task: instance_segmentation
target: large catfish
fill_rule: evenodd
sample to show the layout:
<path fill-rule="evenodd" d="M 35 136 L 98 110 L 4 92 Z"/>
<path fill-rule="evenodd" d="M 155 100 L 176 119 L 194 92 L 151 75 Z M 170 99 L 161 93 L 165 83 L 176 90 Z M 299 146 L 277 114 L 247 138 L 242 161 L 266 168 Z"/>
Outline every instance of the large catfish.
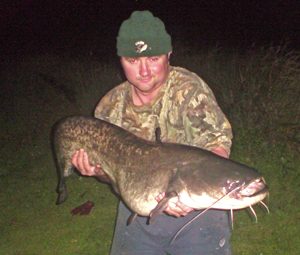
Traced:
<path fill-rule="evenodd" d="M 175 201 L 179 200 L 185 204 L 198 210 L 210 208 L 226 210 L 242 209 L 253 205 L 263 200 L 268 195 L 268 189 L 264 182 L 261 174 L 255 169 L 228 159 L 221 157 L 203 149 L 191 146 L 177 144 L 146 141 L 119 127 L 105 121 L 90 117 L 69 117 L 60 122 L 55 130 L 54 146 L 60 177 L 58 188 L 59 195 L 57 205 L 66 201 L 67 195 L 65 180 L 73 171 L 71 160 L 75 150 L 84 149 L 87 153 L 92 164 L 99 164 L 112 181 L 113 188 L 121 197 L 126 205 L 136 214 L 143 216 L 150 216 L 150 223 L 167 207 L 171 199 Z M 159 203 L 155 200 L 156 196 L 162 192 L 166 194 L 164 199 Z"/>

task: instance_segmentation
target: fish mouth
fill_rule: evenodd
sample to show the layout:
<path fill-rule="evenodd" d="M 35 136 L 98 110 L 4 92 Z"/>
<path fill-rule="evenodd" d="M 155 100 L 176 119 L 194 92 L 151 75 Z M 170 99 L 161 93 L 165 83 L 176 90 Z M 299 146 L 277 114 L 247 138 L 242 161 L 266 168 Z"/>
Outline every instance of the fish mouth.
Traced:
<path fill-rule="evenodd" d="M 252 197 L 260 194 L 264 194 L 268 188 L 265 182 L 262 178 L 259 178 L 252 182 L 244 188 L 239 192 L 241 196 L 246 197 Z"/>
<path fill-rule="evenodd" d="M 232 206 L 233 209 L 241 209 L 255 204 L 258 203 L 264 199 L 268 194 L 268 187 L 265 182 L 263 178 L 258 178 L 247 185 L 243 185 L 239 188 L 237 188 L 228 194 L 229 197 L 233 203 Z"/>

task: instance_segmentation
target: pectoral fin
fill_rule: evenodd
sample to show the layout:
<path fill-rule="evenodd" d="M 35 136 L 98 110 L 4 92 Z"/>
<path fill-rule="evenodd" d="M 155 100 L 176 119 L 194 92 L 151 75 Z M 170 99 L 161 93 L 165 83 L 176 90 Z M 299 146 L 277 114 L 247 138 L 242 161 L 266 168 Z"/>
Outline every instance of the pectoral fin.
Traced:
<path fill-rule="evenodd" d="M 127 221 L 127 226 L 131 224 L 134 220 L 136 218 L 137 214 L 133 212 L 130 216 Z"/>
<path fill-rule="evenodd" d="M 166 193 L 165 197 L 160 201 L 157 205 L 150 213 L 149 220 L 148 219 L 148 224 L 151 224 L 155 220 L 157 216 L 163 212 L 168 206 L 169 202 L 170 199 L 177 196 L 177 193 L 175 191 L 171 191 L 173 192 Z"/>

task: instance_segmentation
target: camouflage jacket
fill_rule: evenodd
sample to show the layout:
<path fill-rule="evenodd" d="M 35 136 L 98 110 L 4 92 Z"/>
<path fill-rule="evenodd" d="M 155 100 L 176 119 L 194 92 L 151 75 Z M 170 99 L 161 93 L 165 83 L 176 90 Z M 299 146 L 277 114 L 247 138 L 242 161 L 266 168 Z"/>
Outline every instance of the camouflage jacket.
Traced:
<path fill-rule="evenodd" d="M 230 154 L 231 141 L 232 137 L 231 125 L 217 104 L 214 94 L 205 82 L 194 73 L 179 67 L 170 67 L 170 73 L 165 85 L 159 92 L 155 99 L 144 105 L 140 106 L 133 105 L 131 94 L 131 84 L 127 81 L 117 86 L 106 94 L 100 101 L 95 110 L 95 117 L 102 119 L 119 126 L 147 140 L 156 140 L 155 131 L 158 126 L 161 130 L 161 141 L 191 145 L 210 150 L 215 148 L 221 146 Z"/>

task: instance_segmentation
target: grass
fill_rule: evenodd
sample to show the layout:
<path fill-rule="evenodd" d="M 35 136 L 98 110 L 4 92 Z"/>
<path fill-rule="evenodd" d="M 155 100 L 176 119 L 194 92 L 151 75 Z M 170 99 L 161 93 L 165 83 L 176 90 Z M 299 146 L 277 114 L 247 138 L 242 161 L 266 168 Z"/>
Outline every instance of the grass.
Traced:
<path fill-rule="evenodd" d="M 69 200 L 60 206 L 55 206 L 57 178 L 50 148 L 50 131 L 54 123 L 65 116 L 75 114 L 91 114 L 95 105 L 104 94 L 123 79 L 117 61 L 102 63 L 92 56 L 74 58 L 54 55 L 32 56 L 15 61 L 7 61 L 2 71 L 3 83 L 6 91 L 1 96 L 2 111 L 0 112 L 1 126 L 0 138 L 2 142 L 0 165 L 0 254 L 108 254 L 114 227 L 117 199 L 111 192 L 109 187 L 93 179 L 74 174 L 68 180 Z M 254 207 L 258 216 L 258 224 L 254 223 L 254 217 L 246 210 L 236 211 L 234 218 L 234 227 L 231 243 L 234 254 L 300 254 L 298 228 L 300 217 L 299 201 L 300 193 L 299 161 L 300 145 L 300 105 L 299 101 L 300 89 L 300 65 L 298 53 L 289 51 L 284 47 L 255 48 L 242 52 L 220 48 L 193 50 L 175 45 L 171 63 L 185 67 L 199 74 L 212 88 L 220 105 L 232 124 L 234 133 L 233 145 L 231 158 L 259 169 L 265 178 L 270 188 L 270 196 L 267 202 L 270 209 L 270 214 L 258 206 Z M 90 199 L 96 204 L 89 216 L 71 216 L 70 210 Z"/>
<path fill-rule="evenodd" d="M 1 254 L 107 254 L 109 249 L 113 232 L 117 200 L 111 192 L 108 186 L 104 184 L 98 184 L 93 178 L 85 178 L 75 175 L 68 180 L 70 198 L 66 204 L 61 206 L 55 206 L 56 195 L 55 191 L 56 181 L 56 175 L 54 170 L 54 165 L 51 161 L 51 155 L 48 155 L 41 163 L 27 170 L 27 173 L 8 175 L 2 178 L 1 203 L 6 207 L 2 207 L 1 218 L 1 236 L 0 247 Z M 80 216 L 71 216 L 70 211 L 77 206 L 84 203 L 88 199 L 93 200 L 96 204 L 92 212 L 88 217 Z"/>

